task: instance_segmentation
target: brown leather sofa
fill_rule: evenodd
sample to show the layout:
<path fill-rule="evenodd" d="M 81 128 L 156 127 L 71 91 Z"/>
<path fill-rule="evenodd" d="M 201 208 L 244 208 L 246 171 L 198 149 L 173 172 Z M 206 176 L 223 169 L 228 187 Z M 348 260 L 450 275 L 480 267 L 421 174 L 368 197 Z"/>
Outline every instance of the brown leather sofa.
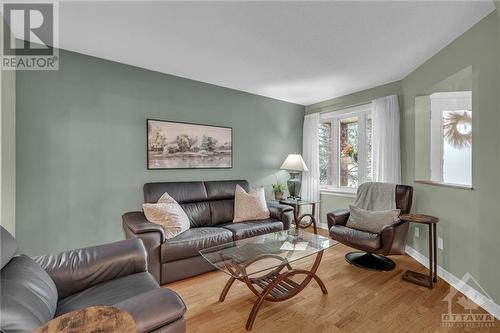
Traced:
<path fill-rule="evenodd" d="M 339 209 L 327 214 L 327 220 L 330 236 L 335 240 L 361 251 L 347 253 L 345 257 L 348 262 L 362 268 L 374 270 L 385 271 L 394 269 L 395 263 L 390 259 L 384 256 L 404 254 L 405 248 L 406 238 L 409 226 L 408 222 L 402 221 L 383 229 L 380 234 L 368 232 L 347 227 L 346 224 L 349 218 L 349 209 Z M 412 203 L 413 187 L 404 185 L 396 185 L 396 193 L 395 197 L 396 203 L 396 207 L 401 210 L 401 214 L 406 214 L 410 212 Z"/>
<path fill-rule="evenodd" d="M 29 332 L 62 314 L 94 305 L 110 305 L 126 311 L 131 314 L 136 324 L 137 332 L 182 333 L 186 331 L 184 316 L 186 308 L 181 298 L 174 292 L 166 288 L 161 288 L 151 274 L 146 271 L 147 266 L 146 251 L 140 239 L 126 240 L 103 245 L 32 258 L 24 255 L 15 255 L 17 248 L 16 240 L 4 228 L 0 226 L 1 246 L 1 301 L 0 332 Z"/>
<path fill-rule="evenodd" d="M 269 202 L 270 219 L 236 223 L 232 223 L 234 211 L 234 194 L 237 183 L 247 191 L 251 190 L 247 180 L 231 180 L 226 181 L 167 182 L 161 183 L 148 183 L 143 186 L 144 198 L 144 203 L 156 203 L 163 193 L 168 192 L 184 209 L 190 220 L 190 229 L 171 239 L 165 239 L 165 234 L 162 227 L 147 220 L 142 211 L 128 212 L 123 215 L 123 228 L 127 238 L 140 238 L 144 243 L 148 253 L 148 271 L 162 284 L 186 278 L 216 269 L 199 255 L 199 250 L 237 240 L 282 230 L 288 230 L 293 219 L 293 209 L 289 206 Z"/>

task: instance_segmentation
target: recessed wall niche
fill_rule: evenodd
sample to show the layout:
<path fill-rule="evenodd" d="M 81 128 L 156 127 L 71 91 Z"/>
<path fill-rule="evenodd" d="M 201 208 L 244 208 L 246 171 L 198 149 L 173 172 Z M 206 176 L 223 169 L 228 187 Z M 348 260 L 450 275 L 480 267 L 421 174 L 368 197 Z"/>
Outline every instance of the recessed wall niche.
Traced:
<path fill-rule="evenodd" d="M 469 66 L 431 87 L 426 94 L 415 98 L 415 182 L 472 188 L 473 115 L 472 66 Z"/>

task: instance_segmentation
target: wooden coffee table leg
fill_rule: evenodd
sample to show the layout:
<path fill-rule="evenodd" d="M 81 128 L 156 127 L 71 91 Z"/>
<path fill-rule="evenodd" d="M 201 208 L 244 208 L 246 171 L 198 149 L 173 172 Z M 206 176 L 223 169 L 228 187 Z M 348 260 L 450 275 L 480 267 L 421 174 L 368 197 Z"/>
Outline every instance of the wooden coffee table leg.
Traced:
<path fill-rule="evenodd" d="M 246 323 L 246 330 L 250 331 L 252 329 L 254 321 L 260 308 L 260 307 L 265 299 L 265 298 L 269 292 L 269 290 L 265 291 L 263 291 L 263 292 L 256 301 L 250 313 Z"/>
<path fill-rule="evenodd" d="M 246 327 L 247 330 L 251 330 L 259 310 L 264 301 L 275 302 L 279 302 L 287 300 L 295 296 L 303 290 L 309 283 L 313 279 L 317 282 L 321 289 L 324 295 L 328 293 L 328 292 L 323 282 L 316 274 L 318 268 L 323 254 L 323 251 L 318 252 L 314 263 L 310 270 L 294 269 L 275 275 L 269 283 L 269 275 L 266 275 L 266 278 L 259 280 L 258 278 L 250 280 L 248 277 L 243 278 L 245 282 L 250 289 L 253 289 L 252 283 L 258 285 L 263 289 L 256 300 L 247 320 Z M 298 283 L 290 279 L 293 275 L 307 275 L 302 282 Z"/>
<path fill-rule="evenodd" d="M 313 203 L 312 206 L 312 210 L 311 217 L 313 226 L 314 234 L 317 234 L 317 229 L 315 215 L 316 217 L 316 203 Z"/>
<path fill-rule="evenodd" d="M 316 281 L 320 287 L 322 291 L 323 294 L 328 294 L 328 291 L 322 280 L 315 274 L 312 275 L 312 276 Z"/>
<path fill-rule="evenodd" d="M 247 284 L 249 288 L 255 295 L 259 296 L 260 294 L 257 289 L 254 288 L 252 283 L 248 278 L 246 282 L 245 279 L 238 276 L 245 276 L 246 267 L 252 264 L 257 261 L 265 259 L 276 259 L 281 261 L 282 263 L 271 272 L 265 275 L 266 277 L 270 275 L 277 275 L 285 268 L 292 271 L 292 268 L 285 258 L 277 255 L 271 254 L 264 254 L 256 257 L 252 260 L 240 265 L 235 265 L 226 260 L 222 257 L 224 264 L 226 268 L 232 275 L 226 283 L 223 289 L 219 298 L 220 303 L 224 301 L 229 291 L 235 280 L 241 281 Z"/>
<path fill-rule="evenodd" d="M 224 301 L 226 296 L 235 280 L 237 280 L 233 277 L 230 277 L 230 278 L 227 282 L 222 291 L 220 296 L 219 301 L 222 302 Z"/>

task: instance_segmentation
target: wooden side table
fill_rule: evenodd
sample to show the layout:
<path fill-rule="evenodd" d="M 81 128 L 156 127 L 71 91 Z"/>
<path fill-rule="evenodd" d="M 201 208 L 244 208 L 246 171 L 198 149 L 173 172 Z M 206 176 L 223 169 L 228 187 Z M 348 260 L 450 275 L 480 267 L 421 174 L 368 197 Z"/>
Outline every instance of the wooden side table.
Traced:
<path fill-rule="evenodd" d="M 106 333 L 122 332 L 126 333 L 131 332 L 136 332 L 136 328 L 135 323 L 131 315 L 127 312 L 111 306 L 92 306 L 64 314 L 51 320 L 44 325 L 33 331 L 35 333 L 71 333 L 75 332 L 84 333 L 89 333 L 93 332 Z"/>
<path fill-rule="evenodd" d="M 436 225 L 439 220 L 437 217 L 420 214 L 402 214 L 399 219 L 409 222 L 424 224 L 428 225 L 429 229 L 429 275 L 416 272 L 409 270 L 404 273 L 402 279 L 432 289 L 433 287 L 433 282 L 437 282 L 437 248 L 436 244 L 437 242 Z"/>
<path fill-rule="evenodd" d="M 314 234 L 317 234 L 317 228 L 315 214 L 316 216 L 316 207 L 317 201 L 313 201 L 297 199 L 284 199 L 279 201 L 279 203 L 293 207 L 294 211 L 294 223 L 298 231 L 300 227 L 301 228 L 306 228 L 313 225 Z M 300 206 L 311 205 L 311 214 L 300 214 Z M 310 217 L 310 222 L 302 224 L 301 222 L 305 217 Z"/>

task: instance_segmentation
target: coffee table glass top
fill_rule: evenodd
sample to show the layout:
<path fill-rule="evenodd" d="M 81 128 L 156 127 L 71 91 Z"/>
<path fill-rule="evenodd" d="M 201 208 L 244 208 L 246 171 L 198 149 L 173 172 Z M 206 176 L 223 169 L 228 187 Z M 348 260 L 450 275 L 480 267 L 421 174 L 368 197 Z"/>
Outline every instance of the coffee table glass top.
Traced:
<path fill-rule="evenodd" d="M 302 206 L 300 205 L 308 205 L 316 203 L 319 203 L 319 201 L 303 199 L 297 199 L 287 198 L 289 199 L 285 199 L 279 200 L 280 205 L 281 204 L 294 205 Z"/>
<path fill-rule="evenodd" d="M 247 276 L 277 268 L 288 264 L 300 259 L 307 257 L 334 246 L 337 242 L 326 237 L 303 231 L 299 232 L 298 236 L 293 235 L 293 231 L 281 231 L 223 244 L 199 251 L 202 256 L 211 264 L 218 269 L 236 278 Z"/>

